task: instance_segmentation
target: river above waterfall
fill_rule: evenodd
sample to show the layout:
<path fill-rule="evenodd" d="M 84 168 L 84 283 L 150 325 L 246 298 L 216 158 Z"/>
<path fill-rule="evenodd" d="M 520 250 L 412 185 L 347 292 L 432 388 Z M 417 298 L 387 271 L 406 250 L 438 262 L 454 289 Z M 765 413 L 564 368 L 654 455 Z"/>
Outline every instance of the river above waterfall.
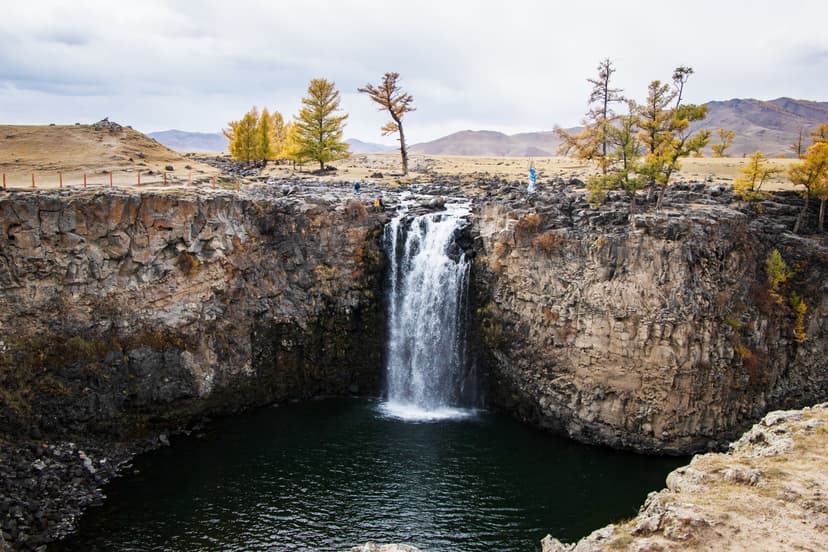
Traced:
<path fill-rule="evenodd" d="M 540 539 L 549 532 L 563 540 L 574 540 L 609 522 L 634 515 L 648 492 L 663 487 L 666 474 L 687 459 L 640 456 L 572 442 L 545 434 L 506 417 L 486 411 L 463 411 L 459 417 L 419 423 L 406 422 L 386 413 L 381 402 L 333 399 L 262 409 L 214 422 L 201 434 L 173 438 L 172 446 L 139 456 L 125 476 L 106 486 L 107 502 L 83 515 L 78 533 L 53 548 L 68 551 L 113 550 L 239 551 L 246 550 L 343 550 L 366 541 L 405 542 L 429 551 L 538 551 Z"/>

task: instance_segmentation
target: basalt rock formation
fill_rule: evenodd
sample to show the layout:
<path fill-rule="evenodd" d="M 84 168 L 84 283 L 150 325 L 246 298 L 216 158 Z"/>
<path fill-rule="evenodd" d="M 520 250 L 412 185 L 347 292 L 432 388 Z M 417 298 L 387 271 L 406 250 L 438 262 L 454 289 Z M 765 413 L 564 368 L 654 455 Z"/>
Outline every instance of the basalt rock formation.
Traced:
<path fill-rule="evenodd" d="M 99 487 L 136 448 L 107 450 L 113 442 L 144 442 L 138 448 L 166 443 L 158 434 L 198 421 L 207 414 L 228 412 L 270 402 L 333 394 L 376 393 L 380 390 L 385 335 L 382 230 L 387 218 L 353 197 L 349 186 L 303 184 L 252 188 L 238 195 L 224 192 L 62 192 L 0 193 L 0 492 L 0 549 L 9 539 L 17 549 L 35 548 L 72 527 L 66 516 L 101 498 Z M 828 399 L 828 249 L 825 244 L 788 233 L 801 205 L 794 196 L 778 195 L 758 214 L 721 189 L 700 184 L 673 186 L 662 210 L 628 214 L 628 200 L 614 196 L 599 210 L 589 206 L 577 182 L 546 182 L 534 197 L 503 182 L 481 182 L 437 180 L 419 190 L 433 196 L 464 193 L 475 197 L 470 232 L 458 245 L 473 258 L 472 356 L 485 376 L 490 402 L 526 421 L 586 442 L 658 453 L 684 453 L 713 448 L 732 439 L 771 409 L 803 406 Z M 786 281 L 771 285 L 764 263 L 775 248 L 790 267 Z M 444 203 L 438 197 L 421 201 L 421 209 L 440 209 Z M 384 193 L 390 207 L 396 200 L 394 193 Z"/>
<path fill-rule="evenodd" d="M 73 515 L 102 497 L 99 486 L 118 472 L 118 465 L 142 448 L 168 443 L 162 432 L 197 423 L 207 414 L 231 412 L 259 404 L 331 394 L 378 393 L 385 324 L 381 298 L 384 263 L 380 240 L 385 215 L 371 213 L 343 192 L 324 190 L 302 197 L 273 189 L 268 193 L 233 195 L 225 193 L 25 193 L 0 196 L 0 497 L 0 550 L 5 539 L 18 549 L 34 549 L 72 528 Z"/>
<path fill-rule="evenodd" d="M 475 205 L 477 321 L 494 404 L 529 422 L 583 441 L 655 453 L 689 453 L 726 444 L 772 408 L 801 407 L 828 398 L 828 249 L 818 241 L 795 236 L 785 230 L 797 212 L 796 198 L 782 194 L 766 205 L 762 216 L 736 201 L 727 191 L 698 184 L 672 187 L 665 210 L 629 214 L 625 199 L 617 197 L 597 211 L 587 204 L 584 194 L 562 184 L 534 199 L 505 201 L 491 197 Z M 779 251 L 793 274 L 779 290 L 770 285 L 764 264 L 773 248 Z M 792 293 L 806 302 L 806 313 L 796 318 Z"/>
<path fill-rule="evenodd" d="M 227 195 L 98 193 L 94 195 L 21 194 L 0 200 L 0 282 L 4 288 L 0 298 L 0 375 L 3 379 L 0 427 L 3 431 L 35 430 L 50 432 L 106 431 L 121 435 L 210 408 L 231 409 L 287 398 L 377 389 L 384 323 L 380 296 L 383 265 L 380 240 L 383 218 L 339 197 L 246 199 Z"/>
<path fill-rule="evenodd" d="M 712 453 L 695 456 L 689 465 L 674 470 L 667 478 L 666 489 L 650 494 L 635 519 L 598 529 L 577 543 L 563 544 L 551 535 L 542 540 L 542 552 L 596 552 L 608 550 L 651 550 L 674 551 L 731 550 L 823 550 L 828 529 L 828 461 L 825 454 L 825 445 L 828 434 L 828 403 L 801 410 L 772 412 L 731 445 L 728 454 Z"/>

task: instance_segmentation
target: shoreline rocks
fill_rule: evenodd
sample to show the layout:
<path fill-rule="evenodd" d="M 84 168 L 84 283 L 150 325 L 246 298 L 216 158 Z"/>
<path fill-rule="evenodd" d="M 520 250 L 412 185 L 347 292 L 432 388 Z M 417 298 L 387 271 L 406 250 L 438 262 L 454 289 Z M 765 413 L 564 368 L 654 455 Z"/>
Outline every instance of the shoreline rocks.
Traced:
<path fill-rule="evenodd" d="M 828 442 L 828 403 L 793 411 L 773 411 L 728 447 L 730 452 L 696 455 L 688 465 L 675 470 L 667 476 L 666 489 L 651 493 L 635 518 L 599 529 L 576 543 L 564 544 L 549 535 L 542 540 L 542 552 L 593 552 L 618 549 L 679 551 L 714 550 L 817 550 L 823 548 L 828 530 L 828 458 L 825 453 Z"/>

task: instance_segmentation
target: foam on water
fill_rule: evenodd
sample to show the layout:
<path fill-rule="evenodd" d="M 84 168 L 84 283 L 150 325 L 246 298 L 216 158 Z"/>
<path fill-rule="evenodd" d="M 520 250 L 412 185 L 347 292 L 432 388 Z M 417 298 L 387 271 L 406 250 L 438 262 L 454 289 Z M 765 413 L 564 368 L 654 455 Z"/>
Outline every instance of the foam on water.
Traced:
<path fill-rule="evenodd" d="M 469 408 L 449 407 L 439 407 L 431 409 L 409 403 L 404 403 L 393 401 L 387 401 L 380 404 L 378 408 L 379 412 L 385 417 L 408 422 L 418 422 L 422 423 L 469 419 L 477 415 L 478 410 Z"/>

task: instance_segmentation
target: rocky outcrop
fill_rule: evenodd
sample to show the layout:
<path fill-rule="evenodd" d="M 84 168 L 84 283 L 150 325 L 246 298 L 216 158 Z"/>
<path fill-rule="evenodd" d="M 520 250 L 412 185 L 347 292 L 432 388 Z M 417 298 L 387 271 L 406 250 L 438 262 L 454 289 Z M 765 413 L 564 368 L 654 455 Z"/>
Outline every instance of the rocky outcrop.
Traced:
<path fill-rule="evenodd" d="M 70 530 L 76 513 L 102 498 L 100 488 L 134 452 L 168 442 L 160 432 L 196 423 L 206 414 L 229 412 L 274 401 L 332 394 L 377 393 L 380 385 L 385 325 L 381 293 L 384 262 L 380 243 L 384 215 L 372 213 L 346 193 L 322 188 L 284 196 L 280 188 L 270 187 L 241 194 L 209 193 L 33 193 L 0 195 L 0 494 L 0 537 L 16 549 L 34 549 Z"/>
<path fill-rule="evenodd" d="M 607 550 L 651 550 L 674 551 L 717 550 L 823 550 L 828 532 L 828 460 L 824 454 L 828 432 L 828 403 L 798 411 L 773 411 L 730 446 L 728 454 L 713 453 L 695 456 L 689 465 L 673 471 L 667 478 L 667 489 L 650 494 L 636 517 L 623 523 L 599 529 L 577 543 L 565 545 L 549 535 L 542 542 L 542 552 L 595 552 Z"/>
<path fill-rule="evenodd" d="M 477 258 L 475 267 L 477 295 L 476 324 L 482 339 L 482 358 L 490 375 L 490 394 L 496 404 L 529 422 L 587 442 L 658 453 L 688 453 L 727 443 L 771 408 L 798 407 L 828 398 L 828 372 L 824 365 L 828 346 L 828 248 L 816 241 L 789 234 L 779 222 L 794 218 L 798 206 L 782 194 L 766 206 L 766 217 L 752 214 L 721 189 L 700 184 L 676 186 L 667 196 L 668 209 L 629 214 L 625 199 L 617 197 L 597 211 L 587 204 L 583 192 L 562 184 L 533 199 L 502 200 L 494 196 L 477 204 L 475 220 Z M 795 275 L 779 290 L 770 289 L 764 264 L 773 248 L 777 248 Z M 792 308 L 792 292 L 807 302 L 807 313 L 798 322 Z"/>
<path fill-rule="evenodd" d="M 0 332 L 0 375 L 3 384 L 0 429 L 57 432 L 109 431 L 122 435 L 165 424 L 164 420 L 213 409 L 232 409 L 273 400 L 378 389 L 383 337 L 381 228 L 385 218 L 340 195 L 319 193 L 313 197 L 202 195 L 115 193 L 87 195 L 19 194 L 0 198 Z"/>

